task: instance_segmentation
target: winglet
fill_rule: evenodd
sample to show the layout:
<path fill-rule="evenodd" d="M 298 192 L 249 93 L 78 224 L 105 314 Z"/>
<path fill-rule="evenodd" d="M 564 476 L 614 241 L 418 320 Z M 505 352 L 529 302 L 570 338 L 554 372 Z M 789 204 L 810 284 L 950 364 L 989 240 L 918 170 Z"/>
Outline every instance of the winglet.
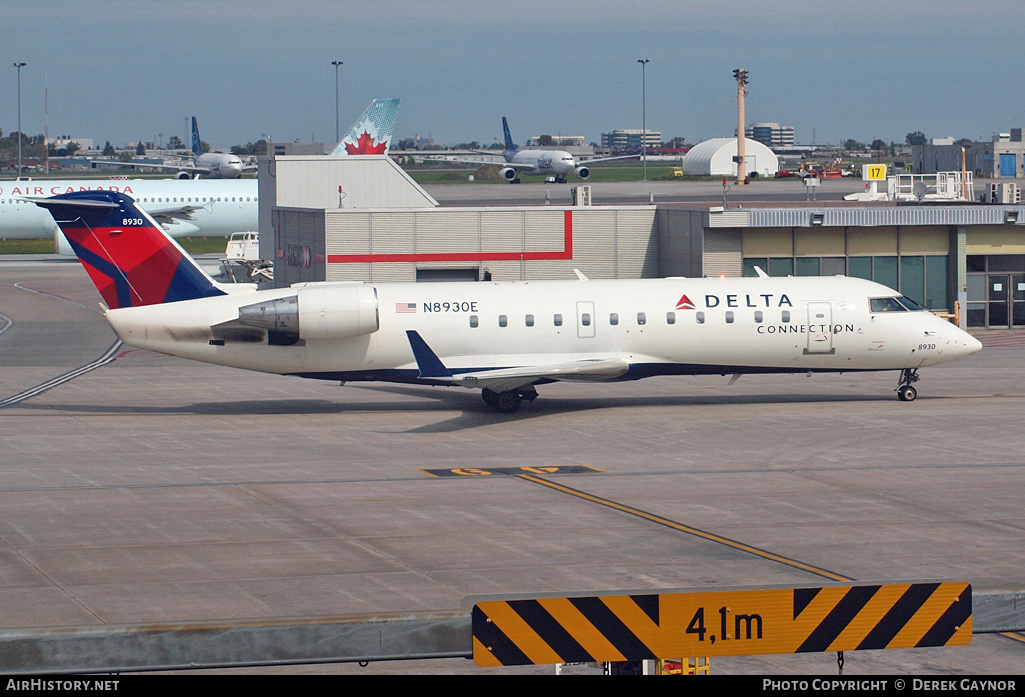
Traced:
<path fill-rule="evenodd" d="M 419 378 L 450 378 L 454 375 L 447 369 L 439 358 L 415 330 L 407 330 L 407 336 L 420 372 Z"/>

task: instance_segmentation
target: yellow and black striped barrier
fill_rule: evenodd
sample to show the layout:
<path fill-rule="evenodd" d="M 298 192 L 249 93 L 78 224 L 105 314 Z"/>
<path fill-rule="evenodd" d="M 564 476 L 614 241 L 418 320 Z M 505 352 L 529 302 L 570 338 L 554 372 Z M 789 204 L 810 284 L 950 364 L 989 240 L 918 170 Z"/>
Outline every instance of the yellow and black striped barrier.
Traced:
<path fill-rule="evenodd" d="M 972 637 L 971 584 L 960 582 L 939 582 L 876 585 L 844 585 L 804 588 L 499 600 L 477 602 L 472 611 L 473 657 L 479 666 L 631 661 L 682 656 L 716 656 L 839 651 L 967 645 Z"/>

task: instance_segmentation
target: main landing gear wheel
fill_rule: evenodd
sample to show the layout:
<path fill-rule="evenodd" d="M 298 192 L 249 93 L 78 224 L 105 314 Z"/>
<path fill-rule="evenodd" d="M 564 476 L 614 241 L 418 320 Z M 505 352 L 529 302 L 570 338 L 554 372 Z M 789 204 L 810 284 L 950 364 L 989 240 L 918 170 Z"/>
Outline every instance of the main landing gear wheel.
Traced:
<path fill-rule="evenodd" d="M 896 392 L 899 400 L 907 402 L 915 401 L 917 395 L 917 391 L 911 384 L 920 380 L 916 369 L 903 369 Z"/>
<path fill-rule="evenodd" d="M 538 397 L 537 393 L 533 386 L 528 386 L 527 388 L 497 392 L 487 388 L 482 390 L 482 399 L 489 406 L 502 413 L 512 413 L 518 410 L 522 400 L 532 401 Z"/>

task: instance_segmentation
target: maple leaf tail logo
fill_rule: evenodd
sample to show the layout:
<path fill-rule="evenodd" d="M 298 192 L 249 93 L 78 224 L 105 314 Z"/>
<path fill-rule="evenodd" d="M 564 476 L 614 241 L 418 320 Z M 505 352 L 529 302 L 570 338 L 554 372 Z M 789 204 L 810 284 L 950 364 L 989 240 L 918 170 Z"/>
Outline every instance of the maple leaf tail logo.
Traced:
<path fill-rule="evenodd" d="M 350 155 L 367 154 L 384 154 L 387 149 L 387 140 L 380 143 L 375 143 L 373 137 L 366 130 L 360 135 L 356 144 L 345 143 L 345 147 L 346 153 Z"/>
<path fill-rule="evenodd" d="M 692 310 L 696 309 L 696 308 L 692 301 L 684 294 L 680 299 L 676 305 L 676 309 L 687 310 Z"/>

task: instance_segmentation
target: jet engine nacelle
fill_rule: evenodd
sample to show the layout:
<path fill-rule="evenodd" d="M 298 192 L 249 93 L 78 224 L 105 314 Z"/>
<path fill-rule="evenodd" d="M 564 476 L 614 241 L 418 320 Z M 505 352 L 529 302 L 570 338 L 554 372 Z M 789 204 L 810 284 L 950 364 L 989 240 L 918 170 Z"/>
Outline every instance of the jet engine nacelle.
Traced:
<path fill-rule="evenodd" d="M 297 289 L 296 294 L 256 303 L 239 308 L 239 323 L 302 339 L 334 339 L 354 337 L 372 333 L 379 329 L 379 314 L 376 290 L 373 286 L 361 285 L 313 285 Z"/>
<path fill-rule="evenodd" d="M 515 168 L 509 167 L 504 167 L 499 172 L 499 176 L 504 179 L 508 181 L 512 181 L 517 178 L 517 173 Z"/>
<path fill-rule="evenodd" d="M 179 180 L 191 179 L 192 175 L 188 172 L 184 171 L 179 171 L 174 177 Z"/>
<path fill-rule="evenodd" d="M 584 166 L 580 166 L 575 168 L 574 172 L 577 177 L 582 180 L 586 180 L 590 174 L 590 169 Z"/>

